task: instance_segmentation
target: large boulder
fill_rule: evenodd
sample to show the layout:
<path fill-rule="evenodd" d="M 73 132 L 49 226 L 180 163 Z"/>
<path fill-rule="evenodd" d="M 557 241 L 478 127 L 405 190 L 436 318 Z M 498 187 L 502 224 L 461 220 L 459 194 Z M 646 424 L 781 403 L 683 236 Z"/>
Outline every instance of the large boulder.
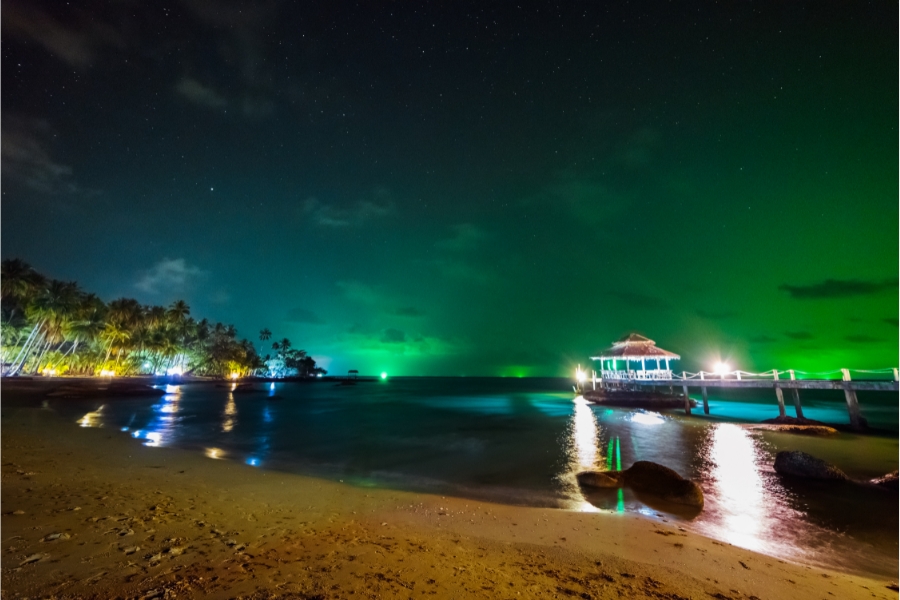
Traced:
<path fill-rule="evenodd" d="M 648 461 L 637 461 L 628 469 L 623 472 L 624 482 L 631 488 L 636 491 L 654 495 L 669 502 L 702 508 L 704 504 L 703 492 L 698 484 L 682 477 L 675 471 L 662 465 Z"/>
<path fill-rule="evenodd" d="M 583 486 L 595 488 L 615 488 L 627 486 L 635 491 L 652 495 L 669 502 L 700 508 L 704 505 L 703 492 L 697 483 L 683 478 L 677 472 L 662 465 L 648 461 L 637 461 L 628 470 L 599 472 L 591 471 L 577 474 L 577 481 Z"/>
<path fill-rule="evenodd" d="M 898 471 L 895 471 L 878 478 L 870 480 L 870 483 L 879 487 L 895 491 L 898 491 Z"/>
<path fill-rule="evenodd" d="M 618 488 L 623 486 L 622 471 L 608 471 L 604 472 L 588 471 L 586 472 L 578 473 L 576 477 L 580 485 L 596 488 Z"/>
<path fill-rule="evenodd" d="M 846 481 L 850 478 L 835 466 L 801 451 L 782 451 L 777 453 L 774 465 L 775 471 L 782 475 L 824 480 L 839 480 Z"/>

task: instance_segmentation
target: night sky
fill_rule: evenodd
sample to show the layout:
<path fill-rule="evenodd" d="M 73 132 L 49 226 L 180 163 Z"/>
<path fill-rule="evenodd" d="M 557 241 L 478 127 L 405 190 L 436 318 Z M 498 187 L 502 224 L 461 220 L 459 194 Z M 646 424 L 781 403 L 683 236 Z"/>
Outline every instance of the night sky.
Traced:
<path fill-rule="evenodd" d="M 401 375 L 564 375 L 622 334 L 637 330 L 683 356 L 682 368 L 708 368 L 721 357 L 746 370 L 896 367 L 898 356 L 898 7 L 896 2 L 555 3 L 379 3 L 48 2 L 5 0 L 2 6 L 2 255 L 24 259 L 49 276 L 75 281 L 107 300 L 126 295 L 150 304 L 186 298 L 194 316 L 231 323 L 256 343 L 262 327 L 306 350 L 333 374 L 352 369 Z"/>

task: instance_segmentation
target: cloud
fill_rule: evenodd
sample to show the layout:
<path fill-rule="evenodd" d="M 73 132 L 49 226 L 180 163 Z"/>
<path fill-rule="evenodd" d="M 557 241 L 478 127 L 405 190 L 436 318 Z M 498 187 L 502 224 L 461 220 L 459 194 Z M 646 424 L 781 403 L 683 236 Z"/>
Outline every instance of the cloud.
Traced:
<path fill-rule="evenodd" d="M 490 283 L 496 279 L 494 272 L 488 269 L 472 265 L 464 261 L 453 259 L 435 259 L 428 262 L 441 276 L 461 282 L 483 285 Z"/>
<path fill-rule="evenodd" d="M 900 322 L 897 317 L 890 317 L 882 319 L 883 322 L 887 323 L 896 327 L 898 326 L 898 322 Z"/>
<path fill-rule="evenodd" d="M 739 313 L 735 311 L 710 311 L 701 309 L 697 309 L 696 312 L 702 318 L 713 320 L 723 320 L 737 317 Z"/>
<path fill-rule="evenodd" d="M 896 290 L 898 286 L 898 277 L 877 281 L 845 280 L 827 279 L 820 283 L 796 286 L 785 284 L 780 285 L 779 289 L 787 292 L 794 299 L 829 299 L 868 295 L 873 295 L 890 290 Z"/>
<path fill-rule="evenodd" d="M 277 17 L 278 3 L 272 2 L 258 2 L 252 3 L 223 1 L 211 3 L 206 0 L 184 0 L 184 4 L 201 23 L 222 36 L 217 48 L 222 60 L 229 64 L 238 66 L 237 73 L 243 83 L 249 86 L 257 87 L 268 84 L 272 76 L 269 62 L 265 60 L 266 48 L 271 47 L 268 28 Z"/>
<path fill-rule="evenodd" d="M 147 271 L 135 285 L 138 289 L 151 294 L 159 294 L 172 293 L 185 290 L 199 279 L 205 277 L 206 273 L 197 267 L 188 265 L 184 258 L 169 259 L 164 258 Z"/>
<path fill-rule="evenodd" d="M 631 198 L 624 194 L 615 191 L 607 185 L 587 178 L 580 178 L 570 174 L 564 174 L 559 177 L 558 181 L 548 186 L 545 191 L 545 195 L 550 204 L 564 206 L 577 221 L 589 224 L 597 224 L 616 212 L 631 204 Z"/>
<path fill-rule="evenodd" d="M 649 128 L 641 128 L 632 133 L 622 146 L 619 153 L 619 158 L 627 167 L 634 168 L 639 168 L 647 166 L 651 163 L 654 156 L 661 145 L 659 133 L 654 130 Z"/>
<path fill-rule="evenodd" d="M 391 344 L 400 344 L 406 342 L 406 336 L 404 332 L 398 329 L 393 328 L 389 328 L 382 331 L 381 342 Z"/>
<path fill-rule="evenodd" d="M 194 104 L 205 107 L 215 109 L 222 109 L 229 103 L 226 99 L 211 87 L 204 85 L 195 79 L 187 77 L 183 77 L 175 87 L 175 91 L 181 96 Z"/>
<path fill-rule="evenodd" d="M 793 332 L 785 332 L 784 335 L 789 338 L 795 340 L 808 340 L 813 339 L 814 336 L 809 332 L 803 331 L 797 331 Z"/>
<path fill-rule="evenodd" d="M 850 342 L 855 343 L 871 343 L 880 342 L 882 339 L 871 336 L 863 334 L 854 334 L 850 335 L 846 335 L 844 339 Z"/>
<path fill-rule="evenodd" d="M 451 237 L 439 241 L 434 245 L 441 249 L 453 252 L 461 252 L 470 251 L 475 249 L 482 245 L 487 236 L 486 232 L 482 229 L 472 224 L 466 223 L 451 226 L 452 233 Z"/>
<path fill-rule="evenodd" d="M 13 36 L 36 42 L 52 55 L 73 67 L 80 68 L 89 67 L 95 61 L 98 50 L 106 46 L 121 48 L 125 46 L 124 38 L 111 27 L 101 22 L 95 12 L 70 12 L 64 24 L 29 3 L 3 3 L 2 29 Z"/>
<path fill-rule="evenodd" d="M 622 291 L 607 292 L 610 295 L 621 300 L 635 308 L 650 309 L 661 309 L 669 306 L 662 300 L 655 297 L 634 292 Z"/>
<path fill-rule="evenodd" d="M 407 307 L 401 307 L 394 310 L 391 314 L 396 316 L 407 317 L 421 317 L 426 316 L 424 312 L 414 307 L 411 306 Z"/>
<path fill-rule="evenodd" d="M 336 285 L 347 299 L 362 304 L 374 305 L 381 302 L 381 295 L 370 286 L 361 282 L 352 280 L 346 280 L 344 281 L 338 281 Z"/>
<path fill-rule="evenodd" d="M 301 206 L 301 213 L 310 219 L 316 224 L 323 227 L 338 228 L 358 227 L 375 219 L 384 217 L 391 214 L 395 211 L 395 206 L 386 193 L 377 192 L 375 198 L 371 200 L 359 200 L 347 206 L 340 206 L 334 203 L 326 203 L 312 197 L 305 200 Z"/>
<path fill-rule="evenodd" d="M 209 299 L 211 303 L 218 304 L 227 304 L 231 301 L 232 297 L 230 293 L 226 290 L 219 290 L 210 295 Z"/>
<path fill-rule="evenodd" d="M 46 121 L 35 119 L 25 119 L 8 115 L 3 121 L 3 127 L 0 141 L 3 177 L 10 181 L 35 191 L 47 194 L 72 193 L 80 190 L 72 180 L 73 169 L 53 158 L 48 147 L 54 133 Z"/>
<path fill-rule="evenodd" d="M 309 324 L 323 324 L 324 322 L 318 315 L 307 309 L 300 307 L 295 307 L 288 311 L 285 320 L 291 322 Z"/>
<path fill-rule="evenodd" d="M 750 343 L 757 344 L 765 344 L 777 342 L 777 338 L 771 336 L 765 335 L 757 335 L 749 338 Z"/>

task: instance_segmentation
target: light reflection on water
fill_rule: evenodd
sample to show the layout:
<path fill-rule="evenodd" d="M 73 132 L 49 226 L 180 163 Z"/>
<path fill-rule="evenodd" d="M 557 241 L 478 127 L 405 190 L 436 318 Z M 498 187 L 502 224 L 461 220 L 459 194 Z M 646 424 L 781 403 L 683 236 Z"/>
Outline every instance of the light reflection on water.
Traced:
<path fill-rule="evenodd" d="M 775 493 L 768 499 L 760 470 L 763 454 L 757 446 L 758 442 L 746 429 L 735 424 L 721 423 L 715 425 L 712 431 L 707 460 L 709 466 L 704 483 L 710 491 L 712 510 L 717 511 L 717 518 L 706 527 L 709 533 L 734 545 L 757 551 L 780 554 L 797 554 L 793 549 L 783 547 L 771 532 L 776 531 L 782 521 L 792 518 L 803 518 L 801 514 L 784 505 Z M 773 513 L 779 515 L 778 519 L 772 517 Z"/>
<path fill-rule="evenodd" d="M 228 400 L 225 407 L 223 415 L 222 432 L 230 432 L 234 427 L 236 421 L 237 409 L 234 398 L 233 391 L 228 393 Z M 235 386 L 233 384 L 232 389 L 233 390 Z"/>
<path fill-rule="evenodd" d="M 102 405 L 94 411 L 89 412 L 83 415 L 77 422 L 81 427 L 102 427 L 103 425 L 102 416 L 103 418 L 102 411 L 105 405 Z"/>
<path fill-rule="evenodd" d="M 591 470 L 597 466 L 600 456 L 598 441 L 598 427 L 594 413 L 587 401 L 580 396 L 574 400 L 574 409 L 571 428 L 572 436 L 573 457 L 578 470 Z"/>
<path fill-rule="evenodd" d="M 233 394 L 229 388 L 184 385 L 167 388 L 167 394 L 151 404 L 142 399 L 117 400 L 99 408 L 85 405 L 73 419 L 84 427 L 107 426 L 126 430 L 149 446 L 180 446 L 198 450 L 211 458 L 236 460 L 251 466 L 309 473 L 354 482 L 540 506 L 559 506 L 582 511 L 636 512 L 679 520 L 685 527 L 742 547 L 787 558 L 838 566 L 849 560 L 880 572 L 896 572 L 896 557 L 880 555 L 892 543 L 879 528 L 867 529 L 865 545 L 854 540 L 857 524 L 841 515 L 848 512 L 827 499 L 812 507 L 806 490 L 788 486 L 770 469 L 775 453 L 783 449 L 802 449 L 843 466 L 870 469 L 856 478 L 875 476 L 896 469 L 896 441 L 843 435 L 838 439 L 824 440 L 751 432 L 740 425 L 697 416 L 686 418 L 675 412 L 632 411 L 597 407 L 563 393 L 508 392 L 508 382 L 393 382 L 388 385 L 348 387 L 284 384 L 260 386 L 260 394 Z M 626 489 L 596 494 L 583 491 L 573 477 L 582 470 L 627 468 L 638 459 L 659 462 L 700 483 L 707 502 L 700 515 L 686 515 L 675 507 L 652 503 Z M 867 497 L 858 501 L 857 514 L 871 514 L 880 506 Z M 71 410 L 78 403 L 51 401 L 55 411 Z M 750 407 L 761 414 L 772 410 L 771 402 Z M 714 412 L 725 412 L 724 402 Z M 455 386 L 472 386 L 467 392 Z"/>

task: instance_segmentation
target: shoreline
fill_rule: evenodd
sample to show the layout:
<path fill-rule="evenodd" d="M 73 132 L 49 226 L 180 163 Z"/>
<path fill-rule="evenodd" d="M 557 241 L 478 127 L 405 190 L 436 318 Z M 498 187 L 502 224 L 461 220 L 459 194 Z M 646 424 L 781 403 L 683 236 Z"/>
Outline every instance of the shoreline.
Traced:
<path fill-rule="evenodd" d="M 12 408 L 5 410 L 2 426 L 3 597 L 55 594 L 60 597 L 167 597 L 172 594 L 217 597 L 263 597 L 295 594 L 334 599 L 376 593 L 391 597 L 444 596 L 501 597 L 707 597 L 751 598 L 896 597 L 888 581 L 791 563 L 719 542 L 671 524 L 634 515 L 524 507 L 386 489 L 357 487 L 322 479 L 255 468 L 236 462 L 214 460 L 186 450 L 146 447 L 115 431 L 76 427 L 46 408 Z M 60 538 L 41 541 L 59 532 Z"/>

